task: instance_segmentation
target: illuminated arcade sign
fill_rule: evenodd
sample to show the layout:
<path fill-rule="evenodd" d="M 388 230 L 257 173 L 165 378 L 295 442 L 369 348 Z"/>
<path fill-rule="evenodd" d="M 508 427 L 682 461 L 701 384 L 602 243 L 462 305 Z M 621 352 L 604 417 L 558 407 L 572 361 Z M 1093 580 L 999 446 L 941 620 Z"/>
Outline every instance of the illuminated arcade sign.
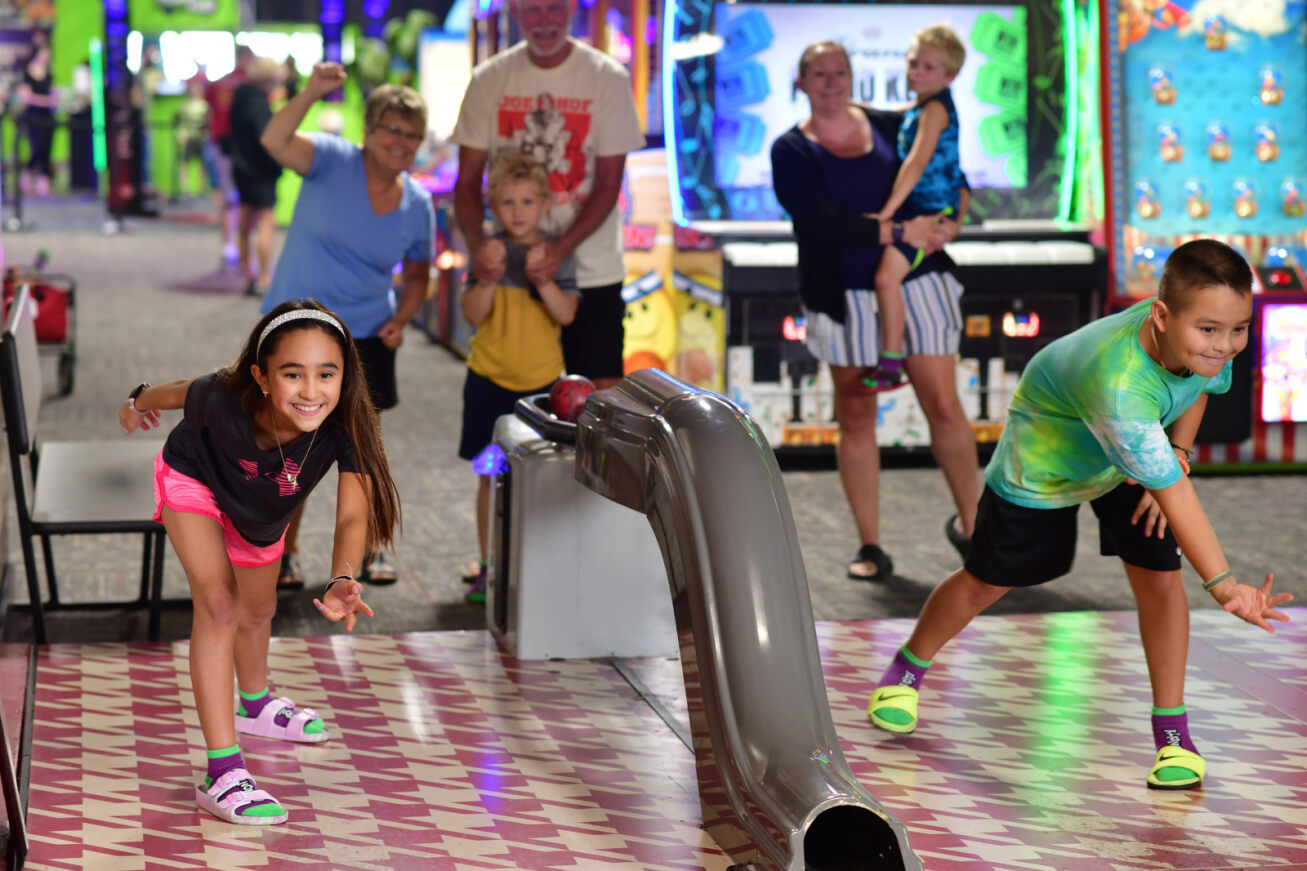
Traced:
<path fill-rule="evenodd" d="M 1003 334 L 1008 337 L 1018 337 L 1027 338 L 1039 336 L 1040 331 L 1040 319 L 1037 313 L 1031 312 L 1023 312 L 1017 313 L 1009 312 L 1004 315 L 1002 325 Z"/>

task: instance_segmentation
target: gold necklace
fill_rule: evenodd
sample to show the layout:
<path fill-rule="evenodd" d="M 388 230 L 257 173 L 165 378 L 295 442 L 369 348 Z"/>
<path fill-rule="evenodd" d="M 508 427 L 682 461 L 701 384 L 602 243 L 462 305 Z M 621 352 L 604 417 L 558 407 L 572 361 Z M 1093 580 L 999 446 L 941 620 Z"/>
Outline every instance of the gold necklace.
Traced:
<path fill-rule="evenodd" d="M 297 492 L 300 488 L 297 481 L 299 472 L 293 473 L 288 472 L 286 466 L 286 462 L 279 436 L 274 423 L 274 433 L 282 463 L 282 472 L 288 482 Z M 299 465 L 298 469 L 302 472 L 303 466 L 307 459 L 315 441 L 318 429 L 315 429 L 303 459 Z"/>
<path fill-rule="evenodd" d="M 1158 355 L 1158 364 L 1169 372 L 1170 370 L 1165 366 L 1163 353 L 1156 333 L 1154 320 L 1149 319 L 1150 333 L 1151 337 L 1154 343 L 1155 349 Z M 1193 373 L 1188 367 L 1182 367 L 1181 373 L 1172 373 L 1177 374 L 1181 377 L 1189 377 Z"/>

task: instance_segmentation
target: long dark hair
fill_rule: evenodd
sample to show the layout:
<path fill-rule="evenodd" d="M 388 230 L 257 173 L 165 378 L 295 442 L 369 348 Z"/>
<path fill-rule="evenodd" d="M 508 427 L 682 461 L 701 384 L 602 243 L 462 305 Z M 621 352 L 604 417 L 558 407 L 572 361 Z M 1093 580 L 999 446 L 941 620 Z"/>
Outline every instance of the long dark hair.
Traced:
<path fill-rule="evenodd" d="M 266 374 L 266 362 L 286 335 L 298 330 L 317 329 L 333 339 L 341 349 L 344 362 L 339 402 L 327 418 L 345 431 L 354 449 L 361 473 L 369 478 L 368 494 L 370 503 L 369 540 L 375 545 L 392 543 L 395 529 L 402 526 L 399 495 L 389 469 L 382 438 L 378 415 L 372 402 L 357 349 L 348 329 L 340 318 L 319 303 L 311 300 L 298 300 L 280 304 L 257 323 L 239 357 L 231 366 L 218 371 L 216 378 L 231 389 L 239 392 L 242 409 L 252 417 L 263 400 L 262 389 L 253 377 L 251 366 L 256 365 Z M 340 331 L 327 322 L 307 317 L 291 320 L 274 328 L 260 344 L 260 338 L 268 324 L 280 315 L 297 310 L 313 310 L 329 315 L 340 325 Z"/>

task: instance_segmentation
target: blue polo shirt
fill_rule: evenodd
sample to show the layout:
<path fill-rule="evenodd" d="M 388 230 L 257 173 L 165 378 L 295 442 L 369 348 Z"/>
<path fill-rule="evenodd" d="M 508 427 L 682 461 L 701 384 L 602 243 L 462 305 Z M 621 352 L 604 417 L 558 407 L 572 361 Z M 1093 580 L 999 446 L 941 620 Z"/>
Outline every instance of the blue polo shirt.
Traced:
<path fill-rule="evenodd" d="M 261 310 L 266 313 L 287 300 L 310 298 L 337 312 L 356 338 L 373 337 L 393 314 L 395 304 L 392 292 L 393 269 L 400 260 L 423 262 L 432 258 L 434 215 L 430 194 L 406 173 L 399 207 L 385 215 L 375 215 L 368 195 L 361 147 L 337 136 L 317 132 L 309 134 L 314 146 L 313 162 L 303 181 L 285 243 Z"/>

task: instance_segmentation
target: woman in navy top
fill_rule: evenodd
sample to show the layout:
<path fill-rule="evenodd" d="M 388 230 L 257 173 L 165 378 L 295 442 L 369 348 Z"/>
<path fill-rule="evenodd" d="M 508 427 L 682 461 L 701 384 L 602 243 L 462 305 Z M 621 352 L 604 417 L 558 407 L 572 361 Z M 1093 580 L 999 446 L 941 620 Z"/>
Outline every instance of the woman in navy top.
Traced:
<path fill-rule="evenodd" d="M 808 349 L 831 368 L 839 433 L 837 461 L 862 544 L 847 571 L 856 580 L 883 580 L 893 573 L 893 561 L 879 545 L 877 397 L 860 384 L 867 368 L 876 365 L 878 354 L 874 277 L 884 246 L 899 241 L 934 252 L 957 235 L 957 224 L 937 216 L 923 216 L 900 223 L 866 217 L 883 209 L 899 167 L 895 144 L 901 116 L 852 102 L 852 70 L 847 52 L 836 42 L 824 41 L 806 47 L 800 59 L 796 85 L 809 99 L 811 115 L 780 136 L 771 147 L 773 182 L 778 200 L 790 215 L 798 247 L 799 292 L 803 303 Z M 940 252 L 929 257 L 903 284 L 908 319 L 906 369 L 931 430 L 932 451 L 950 486 L 957 511 L 945 526 L 949 539 L 961 552 L 967 546 L 979 497 L 978 461 L 973 434 L 955 387 L 955 364 L 961 328 L 960 286 L 950 272 L 951 262 Z"/>

